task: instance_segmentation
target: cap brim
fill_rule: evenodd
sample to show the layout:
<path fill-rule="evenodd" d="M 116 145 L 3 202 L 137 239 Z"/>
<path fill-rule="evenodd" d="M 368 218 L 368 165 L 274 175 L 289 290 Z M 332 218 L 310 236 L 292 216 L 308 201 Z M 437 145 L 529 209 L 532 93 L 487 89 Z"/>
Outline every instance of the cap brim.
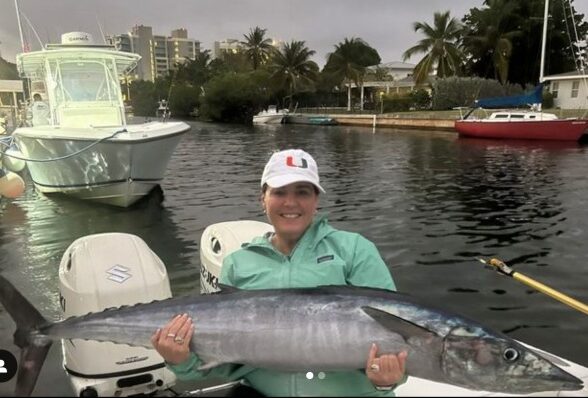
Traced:
<path fill-rule="evenodd" d="M 273 188 L 280 188 L 293 183 L 300 182 L 308 182 L 312 184 L 318 188 L 322 193 L 327 193 L 320 185 L 308 178 L 298 175 L 289 175 L 287 176 L 281 176 L 270 178 L 266 181 L 267 185 Z"/>

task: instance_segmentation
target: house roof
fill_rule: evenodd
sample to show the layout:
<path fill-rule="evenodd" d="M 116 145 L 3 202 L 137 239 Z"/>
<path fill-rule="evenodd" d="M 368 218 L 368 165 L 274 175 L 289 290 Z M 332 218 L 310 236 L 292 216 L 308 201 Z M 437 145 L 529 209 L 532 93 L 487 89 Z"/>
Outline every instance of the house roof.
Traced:
<path fill-rule="evenodd" d="M 577 79 L 586 79 L 588 78 L 588 74 L 576 71 L 570 71 L 572 72 L 568 72 L 557 74 L 546 76 L 544 76 L 544 80 L 547 81 L 570 80 Z"/>
<path fill-rule="evenodd" d="M 406 63 L 399 61 L 391 61 L 393 62 L 382 63 L 376 66 L 372 67 L 373 68 L 377 67 L 379 68 L 396 69 L 400 69 L 413 70 L 416 65 L 417 64 Z"/>

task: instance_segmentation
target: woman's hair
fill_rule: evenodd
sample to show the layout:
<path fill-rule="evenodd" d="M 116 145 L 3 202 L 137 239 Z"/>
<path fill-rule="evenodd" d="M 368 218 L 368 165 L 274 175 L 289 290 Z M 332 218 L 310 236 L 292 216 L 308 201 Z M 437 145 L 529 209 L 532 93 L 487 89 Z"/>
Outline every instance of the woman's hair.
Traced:
<path fill-rule="evenodd" d="M 262 189 L 262 194 L 265 194 L 268 188 L 268 184 L 263 184 Z M 320 193 L 319 189 L 313 184 L 311 184 L 313 187 L 314 191 L 316 195 L 319 195 Z"/>

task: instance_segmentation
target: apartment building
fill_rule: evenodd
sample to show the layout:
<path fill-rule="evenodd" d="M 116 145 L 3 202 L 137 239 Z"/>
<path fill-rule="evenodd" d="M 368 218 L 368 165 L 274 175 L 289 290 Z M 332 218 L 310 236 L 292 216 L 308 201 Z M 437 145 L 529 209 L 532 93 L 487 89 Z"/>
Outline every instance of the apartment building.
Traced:
<path fill-rule="evenodd" d="M 174 69 L 176 64 L 183 62 L 187 59 L 195 59 L 196 55 L 200 52 L 200 42 L 194 39 L 188 38 L 187 30 L 183 28 L 176 29 L 171 32 L 171 36 L 158 35 L 153 33 L 152 27 L 141 25 L 135 25 L 130 32 L 109 37 L 110 42 L 120 51 L 130 52 L 138 54 L 142 57 L 136 68 L 132 73 L 131 79 L 146 80 L 154 81 L 158 77 L 162 77 Z"/>
<path fill-rule="evenodd" d="M 213 57 L 217 58 L 221 57 L 223 53 L 236 53 L 244 49 L 244 47 L 240 40 L 234 39 L 227 39 L 220 41 L 215 41 L 213 48 Z M 271 39 L 271 45 L 278 49 L 282 49 L 285 43 L 281 40 Z"/>

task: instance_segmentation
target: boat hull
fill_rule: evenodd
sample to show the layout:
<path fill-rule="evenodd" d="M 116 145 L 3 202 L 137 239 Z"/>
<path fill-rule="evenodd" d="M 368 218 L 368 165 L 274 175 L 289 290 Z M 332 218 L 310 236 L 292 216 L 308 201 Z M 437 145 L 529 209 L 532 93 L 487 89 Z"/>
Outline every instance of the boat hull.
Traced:
<path fill-rule="evenodd" d="M 317 115 L 294 114 L 290 114 L 285 118 L 285 123 L 290 124 L 295 124 L 318 125 L 338 125 L 337 121 L 333 118 L 327 116 Z"/>
<path fill-rule="evenodd" d="M 255 115 L 253 118 L 253 123 L 256 124 L 279 124 L 283 123 L 285 116 L 284 114 L 276 114 L 274 115 Z"/>
<path fill-rule="evenodd" d="M 170 159 L 183 134 L 191 128 L 184 122 L 153 122 L 140 125 L 126 125 L 126 130 L 110 138 L 114 133 L 124 128 L 54 129 L 50 127 L 27 128 L 17 129 L 13 135 L 18 146 L 25 158 L 38 160 L 59 159 L 51 161 L 27 161 L 27 166 L 35 187 L 42 193 L 61 193 L 84 199 L 122 207 L 128 207 L 147 194 L 163 180 Z"/>
<path fill-rule="evenodd" d="M 578 141 L 585 132 L 588 127 L 588 120 L 580 119 L 566 119 L 531 121 L 497 121 L 467 120 L 455 120 L 455 129 L 461 136 L 483 138 L 511 139 L 536 140 Z"/>

